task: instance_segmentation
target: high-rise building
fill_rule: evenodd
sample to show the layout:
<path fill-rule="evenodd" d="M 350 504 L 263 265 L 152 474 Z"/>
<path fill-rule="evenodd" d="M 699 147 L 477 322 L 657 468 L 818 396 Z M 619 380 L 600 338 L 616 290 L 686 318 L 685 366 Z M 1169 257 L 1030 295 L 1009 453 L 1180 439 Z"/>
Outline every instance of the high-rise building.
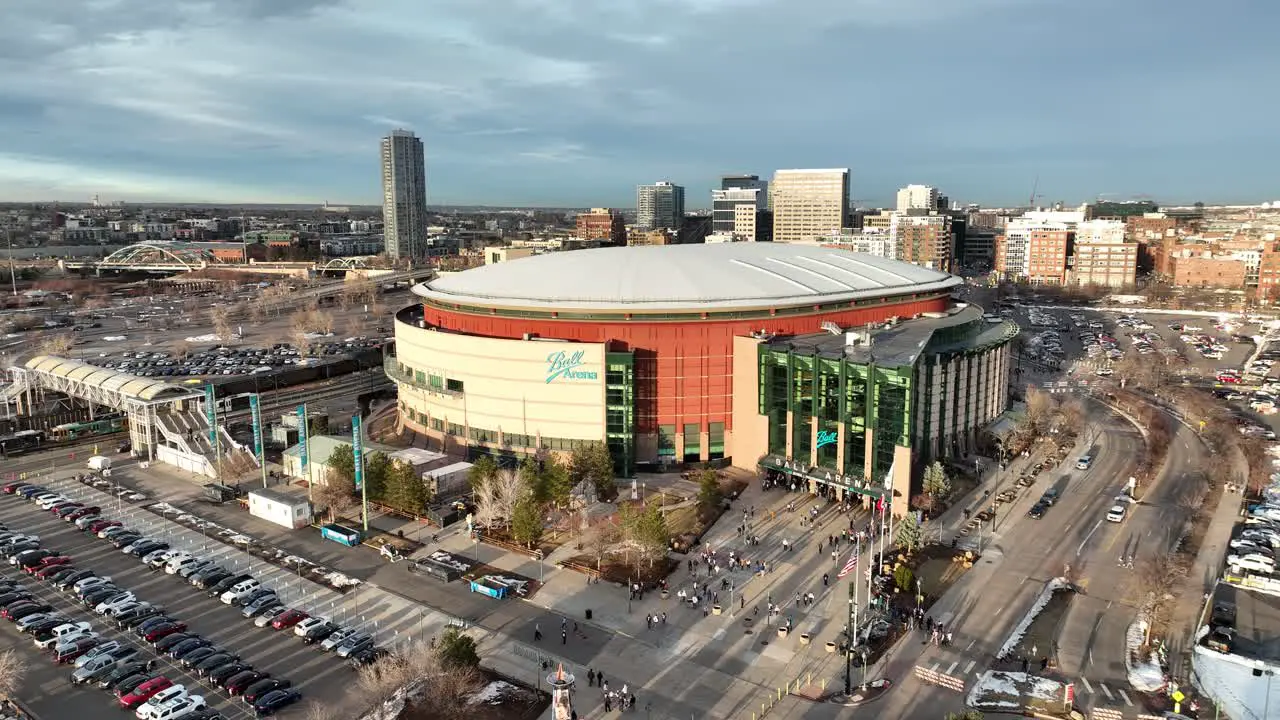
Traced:
<path fill-rule="evenodd" d="M 1003 279 L 1023 281 L 1033 284 L 1062 285 L 1066 280 L 1067 262 L 1075 232 L 1074 227 L 1066 223 L 1019 218 L 1009 222 L 1002 234 L 996 237 L 995 259 L 995 270 Z"/>
<path fill-rule="evenodd" d="M 654 184 L 637 186 L 637 225 L 639 229 L 646 231 L 665 228 L 678 230 L 683 220 L 685 205 L 685 188 L 667 181 L 661 181 Z"/>
<path fill-rule="evenodd" d="M 592 208 L 589 212 L 579 213 L 576 218 L 575 236 L 583 240 L 601 240 L 603 245 L 623 246 L 627 244 L 625 221 L 622 213 L 612 209 L 604 208 Z"/>
<path fill-rule="evenodd" d="M 381 156 L 385 249 L 391 259 L 426 257 L 428 253 L 424 147 L 422 141 L 409 131 L 397 129 L 381 140 Z"/>
<path fill-rule="evenodd" d="M 759 241 L 760 219 L 765 209 L 766 195 L 763 187 L 712 190 L 712 234 L 731 237 L 736 241 Z"/>
<path fill-rule="evenodd" d="M 897 193 L 897 210 L 903 212 L 910 210 L 925 210 L 930 211 L 944 209 L 940 205 L 940 195 L 937 189 L 929 186 L 913 184 L 900 189 Z"/>
<path fill-rule="evenodd" d="M 951 218 L 944 214 L 919 215 L 898 213 L 891 218 L 890 233 L 895 242 L 895 259 L 916 264 L 932 269 L 950 272 L 953 264 L 954 245 L 952 231 Z"/>
<path fill-rule="evenodd" d="M 849 168 L 837 169 L 786 169 L 776 171 L 770 188 L 771 206 L 773 213 L 773 242 L 813 242 L 817 239 L 839 233 L 848 224 L 850 175 Z"/>
<path fill-rule="evenodd" d="M 1126 240 L 1126 224 L 1119 220 L 1090 220 L 1077 224 L 1073 258 L 1072 277 L 1075 283 L 1081 285 L 1095 285 L 1112 288 L 1119 288 L 1132 285 L 1136 282 L 1138 243 Z"/>
<path fill-rule="evenodd" d="M 748 189 L 757 189 L 761 190 L 762 203 L 767 199 L 768 195 L 767 190 L 769 185 L 768 181 L 761 180 L 758 175 L 751 175 L 743 174 L 741 175 L 726 175 L 721 177 L 721 190 Z"/>

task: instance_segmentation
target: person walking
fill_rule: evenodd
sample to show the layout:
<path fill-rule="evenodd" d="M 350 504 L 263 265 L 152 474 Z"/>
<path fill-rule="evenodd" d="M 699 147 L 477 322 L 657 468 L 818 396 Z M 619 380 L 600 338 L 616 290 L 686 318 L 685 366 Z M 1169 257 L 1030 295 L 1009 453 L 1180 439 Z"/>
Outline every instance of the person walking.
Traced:
<path fill-rule="evenodd" d="M 587 674 L 588 684 L 589 682 L 589 687 L 594 686 L 595 682 L 595 673 L 593 669 L 589 669 Z"/>
<path fill-rule="evenodd" d="M 562 645 L 568 644 L 567 643 L 567 632 L 566 630 L 562 630 Z"/>
<path fill-rule="evenodd" d="M 540 642 L 542 638 L 542 634 L 540 628 L 540 624 L 535 623 L 534 634 L 534 638 L 535 642 Z"/>

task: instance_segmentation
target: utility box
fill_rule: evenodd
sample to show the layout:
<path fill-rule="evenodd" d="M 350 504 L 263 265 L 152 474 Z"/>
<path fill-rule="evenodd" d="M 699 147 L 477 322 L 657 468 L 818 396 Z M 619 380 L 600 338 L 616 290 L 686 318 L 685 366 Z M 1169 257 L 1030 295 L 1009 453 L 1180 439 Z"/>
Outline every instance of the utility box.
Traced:
<path fill-rule="evenodd" d="M 111 460 L 109 457 L 101 456 L 93 456 L 88 459 L 88 467 L 90 470 L 99 471 L 109 470 L 111 466 Z"/>
<path fill-rule="evenodd" d="M 310 525 L 312 517 L 310 503 L 304 498 L 268 489 L 255 489 L 248 493 L 248 502 L 250 514 L 278 525 L 292 529 L 298 529 Z"/>
<path fill-rule="evenodd" d="M 456 462 L 439 468 L 427 470 L 422 473 L 422 477 L 430 492 L 430 496 L 435 500 L 449 500 L 466 495 L 470 489 L 469 479 L 472 463 L 466 462 Z"/>

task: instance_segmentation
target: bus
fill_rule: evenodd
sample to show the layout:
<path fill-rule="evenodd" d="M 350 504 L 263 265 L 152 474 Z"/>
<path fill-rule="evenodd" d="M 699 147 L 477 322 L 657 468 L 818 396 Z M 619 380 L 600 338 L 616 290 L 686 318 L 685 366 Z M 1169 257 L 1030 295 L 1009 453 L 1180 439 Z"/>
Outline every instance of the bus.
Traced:
<path fill-rule="evenodd" d="M 36 430 L 25 430 L 0 438 L 0 455 L 7 458 L 16 456 L 41 447 L 45 439 L 44 432 Z"/>

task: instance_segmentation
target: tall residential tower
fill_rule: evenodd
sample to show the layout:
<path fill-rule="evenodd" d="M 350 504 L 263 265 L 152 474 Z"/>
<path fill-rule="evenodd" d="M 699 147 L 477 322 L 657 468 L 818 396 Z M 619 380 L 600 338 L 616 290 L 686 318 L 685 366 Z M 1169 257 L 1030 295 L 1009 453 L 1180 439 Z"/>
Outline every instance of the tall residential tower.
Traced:
<path fill-rule="evenodd" d="M 637 187 L 637 225 L 640 230 L 647 231 L 666 228 L 678 230 L 684 218 L 685 200 L 685 188 L 667 181 L 661 181 L 651 185 L 641 185 Z"/>
<path fill-rule="evenodd" d="M 397 129 L 381 140 L 381 158 L 385 244 L 386 253 L 392 259 L 425 257 L 427 253 L 427 223 L 424 150 L 422 141 L 409 131 Z"/>

